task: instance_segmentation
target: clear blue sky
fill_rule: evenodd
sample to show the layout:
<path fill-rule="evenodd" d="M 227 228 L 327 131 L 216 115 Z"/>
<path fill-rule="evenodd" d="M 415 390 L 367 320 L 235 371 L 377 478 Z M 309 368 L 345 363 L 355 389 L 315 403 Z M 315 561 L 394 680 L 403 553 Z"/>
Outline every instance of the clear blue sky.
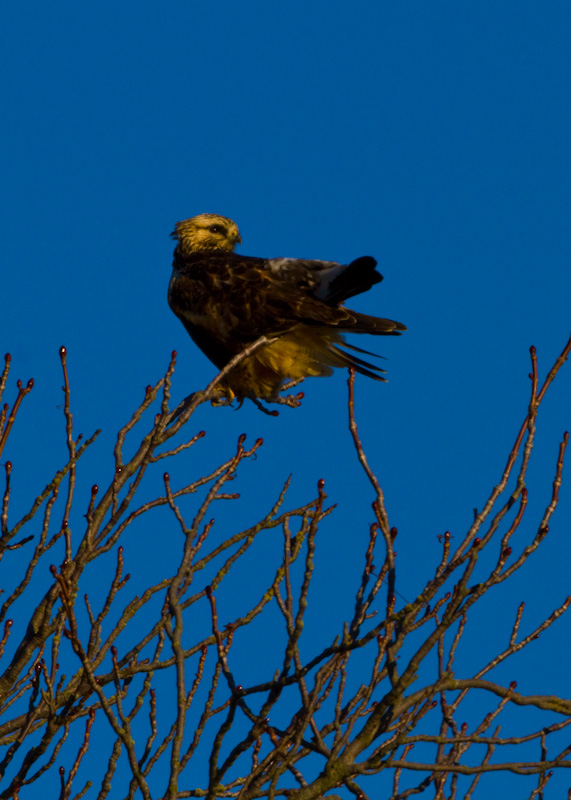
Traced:
<path fill-rule="evenodd" d="M 2 171 L 3 193 L 2 347 L 13 356 L 13 377 L 35 378 L 36 387 L 26 402 L 26 423 L 15 431 L 7 459 L 45 449 L 27 468 L 19 502 L 24 509 L 60 464 L 64 446 L 58 347 L 68 347 L 76 430 L 87 434 L 102 426 L 104 435 L 83 479 L 87 487 L 110 469 L 110 444 L 148 385 L 161 377 L 173 348 L 180 353 L 173 391 L 177 399 L 205 385 L 216 371 L 190 340 L 165 301 L 174 244 L 169 237 L 175 221 L 203 212 L 220 212 L 239 224 L 245 254 L 349 260 L 366 253 L 377 257 L 385 282 L 350 304 L 359 310 L 400 320 L 410 328 L 404 337 L 356 342 L 387 355 L 388 385 L 357 378 L 358 420 L 367 452 L 385 490 L 391 523 L 399 528 L 399 590 L 414 597 L 439 553 L 436 536 L 448 529 L 461 538 L 501 473 L 528 401 L 529 345 L 538 348 L 541 376 L 562 348 L 571 330 L 571 95 L 570 4 L 560 2 L 388 2 L 384 0 L 192 3 L 188 0 L 46 4 L 21 0 L 3 7 L 0 38 L 3 81 Z M 266 440 L 255 470 L 249 468 L 240 490 L 266 508 L 289 473 L 294 472 L 291 505 L 309 500 L 319 477 L 339 509 L 323 531 L 315 608 L 336 622 L 350 613 L 338 583 L 344 565 L 360 570 L 373 496 L 357 465 L 346 428 L 346 375 L 340 371 L 333 379 L 306 381 L 304 405 L 270 420 L 247 403 L 241 410 L 201 408 L 190 425 L 209 434 L 205 460 L 216 456 L 218 444 L 243 432 Z M 528 629 L 570 594 L 567 567 L 571 492 L 568 485 L 542 551 L 488 606 L 485 624 L 471 639 L 478 647 L 489 637 L 495 614 L 511 621 L 520 598 L 527 599 Z M 571 369 L 569 365 L 554 386 L 540 419 L 526 525 L 520 530 L 517 548 L 530 541 L 549 495 L 560 434 L 571 425 Z M 540 649 L 568 649 L 571 621 L 564 619 L 513 667 L 521 692 L 569 695 L 567 663 L 545 663 Z M 125 545 L 131 574 L 156 544 L 151 525 Z M 233 508 L 238 524 L 252 520 L 250 507 Z M 507 626 L 497 634 L 504 645 Z"/>

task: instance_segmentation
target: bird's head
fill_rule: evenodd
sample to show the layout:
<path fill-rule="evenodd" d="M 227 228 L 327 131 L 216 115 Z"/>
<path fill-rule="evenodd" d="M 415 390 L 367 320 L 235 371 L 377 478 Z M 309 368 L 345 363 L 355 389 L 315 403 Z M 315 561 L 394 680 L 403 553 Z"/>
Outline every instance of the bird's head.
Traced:
<path fill-rule="evenodd" d="M 177 223 L 171 236 L 178 240 L 180 249 L 183 253 L 188 254 L 196 251 L 215 250 L 233 251 L 237 243 L 242 243 L 238 228 L 232 220 L 217 214 L 204 213 Z"/>

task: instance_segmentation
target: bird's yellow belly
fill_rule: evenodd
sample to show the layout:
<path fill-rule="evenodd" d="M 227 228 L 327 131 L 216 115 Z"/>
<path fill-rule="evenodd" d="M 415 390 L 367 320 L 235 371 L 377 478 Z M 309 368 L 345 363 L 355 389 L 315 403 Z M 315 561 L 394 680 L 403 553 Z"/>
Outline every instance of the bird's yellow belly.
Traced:
<path fill-rule="evenodd" d="M 295 379 L 322 374 L 320 366 L 311 353 L 311 343 L 308 338 L 305 342 L 301 336 L 292 337 L 285 337 L 261 350 L 257 358 L 259 365 L 262 369 L 268 369 L 283 379 Z"/>
<path fill-rule="evenodd" d="M 312 335 L 303 331 L 299 331 L 282 336 L 275 342 L 262 348 L 244 361 L 233 370 L 223 384 L 223 391 L 227 390 L 240 399 L 246 397 L 256 397 L 269 400 L 278 393 L 283 382 L 287 380 L 297 380 L 303 378 L 330 375 L 332 371 L 330 366 L 322 359 L 323 356 Z"/>

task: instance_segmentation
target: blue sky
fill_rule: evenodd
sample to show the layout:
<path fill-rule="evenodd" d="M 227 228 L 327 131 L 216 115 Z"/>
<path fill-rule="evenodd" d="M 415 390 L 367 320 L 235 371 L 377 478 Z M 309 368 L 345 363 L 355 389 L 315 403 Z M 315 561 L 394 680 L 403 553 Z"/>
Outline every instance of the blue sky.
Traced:
<path fill-rule="evenodd" d="M 528 403 L 529 345 L 537 345 L 542 376 L 570 335 L 571 96 L 570 5 L 565 2 L 336 2 L 244 3 L 134 2 L 51 5 L 23 0 L 2 9 L 3 130 L 2 135 L 3 227 L 2 346 L 13 355 L 13 376 L 37 381 L 5 458 L 27 462 L 18 502 L 23 510 L 60 464 L 64 446 L 58 347 L 68 347 L 76 431 L 104 430 L 83 479 L 87 488 L 109 469 L 113 439 L 148 385 L 162 376 L 172 349 L 179 353 L 173 392 L 177 399 L 207 384 L 215 370 L 192 343 L 166 303 L 173 243 L 168 237 L 176 221 L 202 212 L 218 212 L 234 219 L 241 229 L 243 254 L 348 260 L 367 253 L 376 257 L 385 282 L 350 304 L 359 310 L 403 321 L 410 329 L 404 337 L 356 343 L 387 355 L 388 385 L 357 378 L 358 420 L 367 452 L 385 490 L 391 522 L 399 528 L 400 591 L 407 597 L 419 589 L 439 551 L 436 536 L 447 529 L 460 538 L 499 477 Z M 185 462 L 192 474 L 242 432 L 266 440 L 257 463 L 244 472 L 244 505 L 232 509 L 237 523 L 251 520 L 250 502 L 271 503 L 289 472 L 294 473 L 290 505 L 309 500 L 320 477 L 338 510 L 323 535 L 314 609 L 335 624 L 349 614 L 343 593 L 331 590 L 345 565 L 361 569 L 372 494 L 357 465 L 346 428 L 346 374 L 306 382 L 304 405 L 270 420 L 248 404 L 238 411 L 202 406 L 189 426 L 208 431 L 203 463 Z M 520 599 L 526 596 L 530 626 L 570 594 L 566 567 L 571 496 L 567 487 L 543 549 L 488 606 L 488 613 L 511 620 Z M 519 534 L 519 548 L 530 540 L 550 491 L 560 435 L 571 423 L 571 373 L 567 366 L 544 405 L 530 477 L 528 521 Z M 516 667 L 522 692 L 568 695 L 568 665 L 543 660 L 541 651 L 568 641 L 571 623 L 563 618 Z M 143 526 L 126 550 L 130 572 L 144 571 L 155 544 L 153 526 Z M 490 616 L 472 634 L 479 647 L 489 635 Z"/>

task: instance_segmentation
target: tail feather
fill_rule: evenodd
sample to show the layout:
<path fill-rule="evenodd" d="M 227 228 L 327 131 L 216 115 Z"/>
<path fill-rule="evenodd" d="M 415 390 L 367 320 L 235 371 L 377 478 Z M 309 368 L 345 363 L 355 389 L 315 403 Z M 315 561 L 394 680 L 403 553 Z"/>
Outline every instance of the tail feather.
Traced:
<path fill-rule="evenodd" d="M 383 280 L 383 276 L 375 270 L 377 263 L 373 257 L 364 256 L 354 260 L 339 273 L 327 288 L 326 302 L 331 305 L 341 303 L 347 299 L 368 290 Z"/>
<path fill-rule="evenodd" d="M 400 335 L 401 332 L 407 330 L 406 326 L 396 321 L 363 314 L 351 310 L 352 319 L 343 322 L 343 330 L 352 333 L 366 333 L 374 335 Z"/>
<path fill-rule="evenodd" d="M 326 348 L 328 362 L 334 366 L 339 367 L 352 367 L 361 374 L 378 381 L 387 381 L 378 373 L 386 371 L 370 363 L 341 349 L 341 347 L 346 347 L 345 342 L 336 344 L 330 342 Z"/>
<path fill-rule="evenodd" d="M 386 382 L 386 378 L 379 374 L 386 372 L 383 369 L 341 350 L 338 346 L 330 345 L 329 352 L 333 354 L 340 361 L 342 366 L 348 367 L 352 367 L 359 373 L 376 380 Z"/>
<path fill-rule="evenodd" d="M 387 358 L 377 353 L 372 352 L 348 343 L 344 341 L 343 347 L 345 347 L 355 351 L 361 353 L 381 359 L 385 359 Z"/>
<path fill-rule="evenodd" d="M 362 359 L 349 353 L 347 353 L 343 350 L 341 350 L 338 346 L 333 348 L 336 353 L 340 354 L 346 362 L 350 362 L 351 365 L 356 367 L 361 366 L 374 370 L 376 372 L 381 372 L 385 373 L 385 370 Z"/>

